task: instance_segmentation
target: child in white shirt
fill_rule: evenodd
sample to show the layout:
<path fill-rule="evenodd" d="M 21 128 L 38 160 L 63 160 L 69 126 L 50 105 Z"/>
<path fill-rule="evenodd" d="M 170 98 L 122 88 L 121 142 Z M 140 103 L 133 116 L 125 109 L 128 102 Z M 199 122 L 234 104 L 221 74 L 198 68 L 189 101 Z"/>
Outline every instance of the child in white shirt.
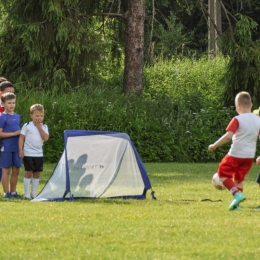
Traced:
<path fill-rule="evenodd" d="M 43 143 L 49 139 L 49 135 L 48 126 L 42 123 L 44 119 L 44 107 L 40 104 L 33 104 L 30 109 L 30 116 L 32 119 L 32 121 L 23 125 L 20 136 L 19 141 L 19 152 L 20 156 L 23 160 L 25 169 L 24 184 L 24 198 L 32 199 L 36 196 L 39 183 L 40 173 L 43 169 Z M 32 179 L 32 188 L 30 193 L 30 191 L 31 177 Z"/>

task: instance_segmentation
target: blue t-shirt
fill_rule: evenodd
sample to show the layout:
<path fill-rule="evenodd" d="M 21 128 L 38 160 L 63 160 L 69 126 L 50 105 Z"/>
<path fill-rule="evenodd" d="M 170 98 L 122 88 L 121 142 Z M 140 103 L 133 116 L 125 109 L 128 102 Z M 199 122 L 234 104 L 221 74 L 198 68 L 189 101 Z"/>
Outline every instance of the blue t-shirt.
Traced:
<path fill-rule="evenodd" d="M 5 133 L 11 132 L 15 132 L 18 130 L 20 130 L 21 122 L 21 118 L 19 114 L 15 114 L 11 115 L 5 113 L 0 116 L 0 128 L 2 128 Z M 1 141 L 1 151 L 4 152 L 18 152 L 19 150 L 19 135 L 15 136 L 14 136 L 6 138 L 2 138 Z"/>

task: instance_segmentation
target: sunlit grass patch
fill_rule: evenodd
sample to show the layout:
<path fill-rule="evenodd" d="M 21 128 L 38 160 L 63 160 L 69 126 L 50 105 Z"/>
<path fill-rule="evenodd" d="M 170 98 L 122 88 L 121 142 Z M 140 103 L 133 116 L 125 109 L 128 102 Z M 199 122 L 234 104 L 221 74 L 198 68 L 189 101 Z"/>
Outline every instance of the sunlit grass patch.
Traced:
<path fill-rule="evenodd" d="M 157 199 L 152 201 L 149 190 L 146 200 L 98 199 L 83 199 L 61 202 L 32 202 L 20 199 L 10 200 L 0 198 L 0 222 L 1 242 L 0 259 L 135 259 L 259 259 L 260 252 L 258 223 L 260 211 L 255 210 L 260 204 L 260 190 L 255 182 L 259 168 L 255 165 L 248 175 L 245 184 L 246 201 L 242 203 L 240 211 L 227 211 L 232 197 L 227 190 L 221 191 L 215 189 L 211 183 L 211 177 L 216 172 L 218 164 L 179 164 L 175 163 L 163 164 L 151 163 L 145 165 Z M 55 165 L 51 164 L 46 164 L 41 178 L 40 189 L 44 186 Z M 21 171 L 17 192 L 22 193 L 23 189 L 23 171 Z"/>

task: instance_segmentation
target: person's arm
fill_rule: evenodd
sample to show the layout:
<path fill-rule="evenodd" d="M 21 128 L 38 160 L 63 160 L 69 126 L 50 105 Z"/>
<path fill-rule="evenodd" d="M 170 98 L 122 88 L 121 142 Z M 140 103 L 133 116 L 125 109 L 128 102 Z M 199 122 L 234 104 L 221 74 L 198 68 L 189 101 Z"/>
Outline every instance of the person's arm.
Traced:
<path fill-rule="evenodd" d="M 225 134 L 220 138 L 213 144 L 209 145 L 208 150 L 213 151 L 218 147 L 228 142 L 232 139 L 233 136 L 236 132 L 239 127 L 239 123 L 236 117 L 234 117 L 229 123 L 226 129 L 226 134 Z"/>
<path fill-rule="evenodd" d="M 22 158 L 24 158 L 24 153 L 23 148 L 25 137 L 24 135 L 20 134 L 19 141 L 19 156 Z"/>
<path fill-rule="evenodd" d="M 43 124 L 38 122 L 34 122 L 34 123 L 38 129 L 42 139 L 45 141 L 47 141 L 49 138 L 49 134 L 46 133 L 43 128 Z"/>
<path fill-rule="evenodd" d="M 3 132 L 3 128 L 0 128 L 0 138 L 6 138 L 16 136 L 20 134 L 20 130 L 18 130 L 14 132 Z"/>
<path fill-rule="evenodd" d="M 234 134 L 233 132 L 229 131 L 220 138 L 213 144 L 209 145 L 208 150 L 213 151 L 218 147 L 221 146 L 226 143 L 230 141 L 232 138 Z"/>

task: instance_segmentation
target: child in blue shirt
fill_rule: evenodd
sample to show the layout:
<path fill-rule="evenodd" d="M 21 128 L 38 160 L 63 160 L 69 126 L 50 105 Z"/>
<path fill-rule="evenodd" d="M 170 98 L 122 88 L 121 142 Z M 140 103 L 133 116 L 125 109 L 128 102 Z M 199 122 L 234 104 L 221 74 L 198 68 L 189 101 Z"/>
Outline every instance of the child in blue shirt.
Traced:
<path fill-rule="evenodd" d="M 0 116 L 0 138 L 2 139 L 1 146 L 1 150 L 0 167 L 2 167 L 2 184 L 5 198 L 20 197 L 16 190 L 16 189 L 20 167 L 22 166 L 22 161 L 19 155 L 19 138 L 20 132 L 21 118 L 19 114 L 14 113 L 16 102 L 16 95 L 10 92 L 6 92 L 1 97 L 1 102 L 5 108 L 5 112 Z M 10 190 L 9 187 L 9 175 L 12 167 L 12 174 L 10 178 Z"/>
<path fill-rule="evenodd" d="M 7 80 L 6 78 L 2 77 L 0 77 L 0 98 L 1 96 L 1 95 L 7 92 L 11 92 L 14 93 L 14 87 L 12 83 L 8 81 Z M 4 112 L 5 110 L 1 103 L 1 98 L 0 100 L 0 117 Z M 0 168 L 0 180 L 1 182 L 2 174 L 2 168 Z M 0 142 L 1 144 L 1 139 Z"/>

